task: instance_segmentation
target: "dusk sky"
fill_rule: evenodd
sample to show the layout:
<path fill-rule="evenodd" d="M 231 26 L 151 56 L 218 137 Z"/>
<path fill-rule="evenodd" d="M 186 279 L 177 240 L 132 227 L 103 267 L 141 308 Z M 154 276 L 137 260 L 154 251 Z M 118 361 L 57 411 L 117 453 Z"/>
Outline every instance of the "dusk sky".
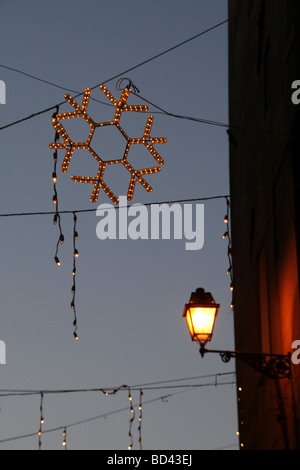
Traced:
<path fill-rule="evenodd" d="M 51 0 L 0 0 L 1 61 L 0 78 L 6 85 L 6 104 L 0 104 L 1 127 L 23 120 L 1 130 L 0 215 L 1 262 L 0 267 L 0 339 L 6 344 L 6 364 L 0 366 L 0 449 L 38 449 L 41 391 L 44 391 L 41 449 L 61 450 L 62 430 L 67 427 L 67 448 L 71 450 L 116 449 L 126 450 L 131 440 L 128 433 L 131 415 L 127 389 L 108 397 L 98 390 L 115 389 L 125 384 L 132 388 L 133 405 L 139 404 L 139 390 L 143 389 L 142 439 L 143 449 L 204 450 L 224 448 L 238 450 L 235 363 L 224 364 L 218 355 L 200 356 L 197 345 L 191 341 L 182 313 L 191 293 L 200 286 L 211 293 L 220 308 L 211 345 L 212 349 L 234 349 L 233 321 L 227 251 L 228 243 L 221 238 L 225 231 L 226 197 L 229 193 L 228 156 L 228 23 L 218 24 L 228 19 L 227 0 L 110 0 Z M 160 172 L 144 176 L 153 189 L 150 194 L 137 182 L 131 204 L 144 204 L 150 218 L 152 203 L 179 203 L 183 214 L 190 203 L 194 213 L 204 204 L 204 244 L 200 250 L 186 250 L 186 238 L 154 239 L 129 239 L 100 240 L 95 230 L 101 218 L 95 213 L 99 204 L 113 204 L 101 188 L 97 203 L 90 202 L 93 186 L 71 181 L 71 175 L 97 176 L 97 163 L 85 149 L 75 151 L 67 172 L 60 172 L 65 151 L 58 150 L 57 183 L 58 206 L 60 211 L 64 244 L 59 246 L 60 268 L 53 262 L 60 229 L 53 222 L 53 150 L 48 148 L 55 135 L 52 125 L 52 115 L 58 103 L 60 114 L 75 111 L 63 98 L 67 92 L 73 97 L 90 86 L 93 90 L 87 112 L 98 122 L 111 121 L 115 110 L 97 85 L 103 83 L 117 100 L 121 96 L 116 84 L 120 78 L 130 79 L 139 90 L 128 98 L 128 105 L 149 105 L 149 112 L 128 113 L 120 119 L 132 137 L 142 137 L 149 114 L 155 116 L 150 136 L 167 138 L 167 143 L 153 145 L 164 161 Z M 107 127 L 96 130 L 94 143 L 99 154 L 116 159 L 124 150 L 123 136 Z M 130 175 L 122 165 L 112 165 L 106 169 L 105 180 L 117 196 L 126 196 Z M 77 213 L 76 306 L 79 342 L 73 338 L 72 284 L 73 248 L 73 211 L 91 210 Z M 132 150 L 133 165 L 160 166 L 143 145 L 136 145 Z M 87 128 L 76 118 L 66 124 L 73 141 L 83 141 Z M 135 405 L 135 419 L 132 424 L 133 449 L 139 450 L 138 409 Z M 160 54 L 190 38 L 194 39 L 164 54 Z M 22 119 L 48 109 L 37 116 Z M 215 25 L 219 26 L 199 35 Z"/>

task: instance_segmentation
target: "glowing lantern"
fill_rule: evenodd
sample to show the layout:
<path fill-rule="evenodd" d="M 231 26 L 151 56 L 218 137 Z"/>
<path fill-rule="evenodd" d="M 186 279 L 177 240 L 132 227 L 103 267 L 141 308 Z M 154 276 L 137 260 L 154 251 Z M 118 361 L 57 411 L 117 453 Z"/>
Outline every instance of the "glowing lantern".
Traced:
<path fill-rule="evenodd" d="M 183 315 L 186 319 L 189 330 L 192 340 L 204 345 L 206 342 L 211 340 L 215 321 L 220 305 L 216 304 L 211 294 L 206 292 L 201 287 L 191 294 L 190 303 L 185 305 Z"/>

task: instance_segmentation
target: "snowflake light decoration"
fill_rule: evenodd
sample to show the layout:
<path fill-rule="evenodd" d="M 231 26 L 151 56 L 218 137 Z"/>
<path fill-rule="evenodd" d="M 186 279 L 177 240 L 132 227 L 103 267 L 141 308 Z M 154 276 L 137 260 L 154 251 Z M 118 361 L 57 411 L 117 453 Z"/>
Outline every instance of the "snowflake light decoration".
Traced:
<path fill-rule="evenodd" d="M 137 138 L 130 138 L 120 124 L 120 119 L 123 112 L 146 112 L 150 109 L 145 105 L 128 105 L 127 102 L 131 92 L 130 88 L 126 87 L 122 92 L 118 101 L 102 83 L 99 88 L 116 108 L 114 117 L 112 121 L 97 123 L 92 119 L 87 110 L 91 93 L 91 89 L 87 87 L 84 93 L 81 105 L 76 102 L 74 98 L 67 94 L 65 96 L 66 101 L 71 104 L 75 111 L 66 113 L 58 113 L 52 119 L 52 124 L 55 130 L 62 138 L 64 142 L 54 142 L 49 144 L 49 148 L 58 150 L 62 149 L 66 150 L 61 169 L 63 173 L 67 172 L 74 150 L 79 149 L 86 149 L 99 164 L 97 175 L 92 177 L 88 176 L 71 176 L 71 180 L 75 182 L 89 183 L 94 185 L 93 191 L 91 197 L 91 202 L 96 202 L 98 198 L 101 187 L 114 204 L 119 204 L 119 199 L 108 186 L 104 180 L 104 174 L 107 166 L 119 164 L 123 165 L 130 174 L 130 180 L 127 195 L 127 200 L 132 200 L 136 183 L 139 182 L 147 192 L 152 192 L 152 188 L 148 182 L 144 179 L 145 175 L 156 173 L 160 171 L 164 161 L 154 147 L 154 144 L 162 144 L 167 142 L 167 139 L 162 137 L 151 137 L 151 132 L 154 118 L 151 114 L 148 118 L 143 135 L 144 136 Z M 127 143 L 123 156 L 119 159 L 103 160 L 95 151 L 91 146 L 92 139 L 94 135 L 96 128 L 106 126 L 115 126 L 122 135 L 126 139 Z M 135 169 L 128 161 L 128 155 L 131 147 L 138 144 L 144 145 L 159 165 L 147 168 Z M 67 120 L 74 118 L 82 118 L 89 124 L 90 128 L 89 134 L 85 142 L 73 142 L 69 136 L 66 130 L 60 121 Z"/>

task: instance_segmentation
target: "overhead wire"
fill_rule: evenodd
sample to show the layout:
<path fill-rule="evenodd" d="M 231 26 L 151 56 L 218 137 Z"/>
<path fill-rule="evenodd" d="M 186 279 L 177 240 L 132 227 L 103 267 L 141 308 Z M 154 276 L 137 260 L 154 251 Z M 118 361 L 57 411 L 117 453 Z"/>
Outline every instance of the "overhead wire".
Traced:
<path fill-rule="evenodd" d="M 135 207 L 142 206 L 148 206 L 164 204 L 175 204 L 192 202 L 207 201 L 211 201 L 221 199 L 229 200 L 233 197 L 241 197 L 251 193 L 259 194 L 263 194 L 267 191 L 265 190 L 254 190 L 246 192 L 246 191 L 235 193 L 227 194 L 202 197 L 186 198 L 153 202 L 137 203 L 134 204 Z M 0 213 L 0 218 L 3 217 L 31 216 L 50 215 L 54 215 L 57 213 L 54 211 L 30 211 L 26 212 L 4 213 Z M 98 206 L 92 208 L 84 209 L 80 209 L 60 210 L 59 213 L 61 214 L 88 213 L 97 211 Z M 118 210 L 126 207 L 129 208 L 132 206 L 130 204 L 126 206 L 118 205 L 114 206 L 110 206 L 106 204 L 106 210 L 114 209 Z M 281 191 L 295 189 L 299 189 L 299 185 L 295 185 L 291 187 L 284 187 L 280 188 Z"/>
<path fill-rule="evenodd" d="M 101 82 L 103 84 L 107 83 L 116 79 L 127 73 L 132 71 L 142 66 L 147 64 L 152 61 L 157 59 L 170 52 L 175 50 L 192 41 L 212 31 L 233 20 L 238 18 L 249 10 L 249 7 L 238 14 L 224 20 L 218 23 L 183 41 L 131 67 Z M 0 127 L 0 131 L 28 120 L 57 108 L 57 106 L 61 106 L 66 103 L 66 99 L 64 101 L 40 111 L 27 116 L 23 118 Z M 77 92 L 61 86 L 47 80 L 41 79 L 31 74 L 24 72 L 12 67 L 9 67 L 3 64 L 0 64 L 0 68 L 1 67 L 20 73 L 31 78 L 47 84 L 58 88 L 68 90 L 77 93 L 73 98 L 75 98 L 83 94 L 84 92 Z M 99 86 L 99 82 L 98 84 L 90 88 L 93 90 Z"/>
<path fill-rule="evenodd" d="M 133 94 L 145 102 L 151 105 L 159 111 L 153 112 L 179 119 L 187 120 L 218 127 L 227 128 L 227 132 L 230 134 L 229 128 L 232 129 L 254 132 L 260 132 L 272 135 L 276 135 L 296 140 L 300 139 L 299 137 L 281 132 L 265 129 L 253 128 L 236 125 L 208 119 L 174 113 L 166 110 L 141 96 L 138 89 L 134 86 Z M 237 15 L 222 21 L 203 31 L 145 60 L 136 65 L 101 82 L 103 84 L 118 78 L 125 74 L 134 70 L 178 48 L 227 23 L 239 17 L 248 11 L 247 9 L 241 12 Z M 70 88 L 59 85 L 48 80 L 42 79 L 33 75 L 18 69 L 1 64 L 0 65 L 2 68 L 16 72 L 33 79 L 54 87 L 75 93 L 73 99 L 85 93 Z M 67 101 L 65 100 L 53 106 L 27 116 L 21 119 L 0 127 L 0 131 L 50 111 L 67 103 Z M 103 101 L 99 100 L 92 96 L 91 99 L 104 105 L 108 106 L 112 106 L 112 105 Z M 100 84 L 92 86 L 91 90 L 96 89 Z"/>
<path fill-rule="evenodd" d="M 63 430 L 67 428 L 75 427 L 80 425 L 89 423 L 93 421 L 99 420 L 118 413 L 123 412 L 128 410 L 128 406 L 122 408 L 105 413 L 89 418 L 67 424 L 53 428 L 43 430 L 43 435 L 54 432 Z M 182 394 L 197 388 L 202 387 L 207 387 L 212 386 L 214 387 L 224 385 L 232 385 L 236 382 L 230 381 L 231 382 L 211 383 L 194 385 L 194 388 L 189 388 L 151 399 L 143 402 L 143 406 L 154 403 L 158 401 L 166 402 L 170 398 L 177 395 Z M 36 432 L 25 434 L 8 438 L 0 439 L 0 444 L 27 438 L 36 436 Z M 140 402 L 138 403 L 132 404 L 132 408 L 140 406 Z M 129 390 L 124 388 L 124 390 Z"/>
<path fill-rule="evenodd" d="M 49 390 L 45 389 L 41 390 L 31 390 L 25 389 L 21 390 L 11 389 L 0 389 L 0 397 L 20 396 L 33 395 L 39 395 L 43 392 L 43 395 L 52 394 L 67 394 L 72 393 L 97 392 L 102 392 L 106 395 L 111 395 L 123 390 L 128 391 L 128 385 L 123 385 L 116 387 L 101 387 L 77 389 L 73 389 Z M 169 384 L 177 382 L 185 382 L 193 380 L 197 380 L 211 378 L 215 378 L 215 384 L 216 382 L 216 377 L 226 376 L 231 375 L 231 376 L 235 375 L 235 371 L 230 371 L 228 372 L 223 372 L 198 376 L 176 379 L 170 379 L 161 381 L 157 381 L 148 383 L 136 384 L 130 386 L 130 390 L 140 390 L 141 388 L 151 390 L 151 386 L 157 385 L 155 386 L 161 385 L 162 386 L 155 389 L 165 389 L 170 388 L 169 385 L 162 385 L 165 384 Z M 195 384 L 190 384 L 188 385 L 178 385 L 177 388 L 195 386 Z"/>
<path fill-rule="evenodd" d="M 170 204 L 190 202 L 203 201 L 213 200 L 220 199 L 229 198 L 229 195 L 216 195 L 216 196 L 181 199 L 167 201 L 153 202 L 146 203 L 142 204 L 135 204 L 136 208 L 138 205 L 149 206 L 157 204 Z M 56 213 L 52 211 L 38 211 L 36 212 L 30 212 L 8 213 L 0 213 L 0 217 L 28 216 L 41 215 L 52 215 Z M 74 214 L 74 212 L 79 213 L 84 213 L 93 212 L 97 211 L 97 208 L 91 208 L 89 209 L 84 209 L 60 210 L 60 214 Z M 117 206 L 111 208 L 113 209 L 121 209 L 124 207 L 119 205 Z M 130 208 L 130 204 L 126 207 Z M 109 206 L 107 206 L 107 210 L 109 210 Z"/>

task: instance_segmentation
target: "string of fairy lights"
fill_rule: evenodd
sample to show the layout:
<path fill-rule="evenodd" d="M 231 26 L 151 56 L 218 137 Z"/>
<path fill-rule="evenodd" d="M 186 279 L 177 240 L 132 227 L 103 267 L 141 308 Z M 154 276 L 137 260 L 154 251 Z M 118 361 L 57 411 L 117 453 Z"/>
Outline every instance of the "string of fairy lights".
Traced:
<path fill-rule="evenodd" d="M 56 265 L 59 266 L 62 264 L 58 256 L 59 246 L 64 243 L 64 236 L 62 230 L 61 221 L 61 217 L 60 213 L 58 209 L 58 204 L 57 181 L 57 168 L 58 156 L 56 148 L 53 155 L 54 166 L 52 174 L 53 186 L 54 195 L 53 196 L 52 201 L 55 206 L 55 213 L 53 219 L 53 224 L 58 226 L 59 230 L 59 234 L 57 242 L 56 247 L 54 258 Z M 55 131 L 54 142 L 58 142 L 59 138 L 59 134 Z M 57 111 L 53 114 L 53 118 L 58 114 L 59 108 L 58 106 L 56 110 Z"/>
<path fill-rule="evenodd" d="M 155 382 L 138 385 L 124 385 L 114 388 L 108 388 L 61 390 L 8 390 L 0 391 L 0 397 L 27 397 L 36 395 L 40 397 L 39 412 L 39 428 L 37 434 L 38 438 L 38 450 L 43 450 L 43 442 L 46 434 L 58 431 L 62 432 L 62 439 L 61 444 L 64 450 L 68 450 L 67 441 L 68 429 L 84 424 L 87 424 L 98 419 L 105 418 L 109 415 L 126 411 L 127 407 L 116 410 L 97 416 L 76 422 L 70 423 L 51 429 L 45 429 L 44 401 L 46 395 L 55 395 L 94 392 L 98 394 L 100 392 L 105 396 L 113 396 L 121 392 L 127 392 L 129 404 L 129 409 L 128 450 L 133 450 L 136 446 L 139 450 L 143 450 L 142 439 L 142 431 L 143 411 L 144 405 L 160 401 L 164 403 L 168 403 L 168 399 L 176 395 L 184 393 L 204 387 L 214 387 L 230 385 L 235 385 L 235 371 L 231 371 L 222 373 L 205 375 L 202 376 Z M 144 401 L 144 391 L 168 390 L 172 390 L 171 393 Z M 20 439 L 24 439 L 30 437 L 34 437 L 36 433 L 31 433 L 20 436 L 17 436 L 0 440 L 0 444 Z M 192 380 L 207 379 L 212 378 L 209 382 L 191 383 Z M 133 392 L 138 392 L 138 399 L 134 404 L 133 400 Z M 224 380 L 218 381 L 219 377 L 224 377 Z M 137 418 L 138 420 L 137 426 L 134 425 Z M 231 380 L 225 379 L 231 376 Z M 133 437 L 136 436 L 136 441 Z"/>
<path fill-rule="evenodd" d="M 230 232 L 230 198 L 226 197 L 226 213 L 224 217 L 224 223 L 226 224 L 227 228 L 222 237 L 223 239 L 227 239 L 228 241 L 227 251 L 228 263 L 227 275 L 231 276 L 230 277 L 230 289 L 232 293 L 232 297 L 231 306 L 232 310 L 234 308 L 233 295 L 234 288 L 233 277 L 232 253 L 231 235 Z"/>
<path fill-rule="evenodd" d="M 57 172 L 58 154 L 57 150 L 59 147 L 59 143 L 58 143 L 60 135 L 55 127 L 54 147 L 54 151 L 53 155 L 54 165 L 52 174 L 53 186 L 54 194 L 52 200 L 55 207 L 55 213 L 53 219 L 53 224 L 58 226 L 59 230 L 59 234 L 57 242 L 55 251 L 54 260 L 57 266 L 61 266 L 61 261 L 58 256 L 59 246 L 64 243 L 64 236 L 62 230 L 61 219 L 61 215 L 58 208 L 57 176 Z M 73 268 L 72 272 L 73 280 L 71 289 L 72 293 L 72 297 L 70 305 L 73 312 L 74 319 L 73 320 L 74 331 L 73 334 L 75 339 L 78 340 L 77 329 L 77 319 L 75 299 L 76 295 L 76 260 L 79 255 L 78 250 L 76 246 L 76 241 L 78 238 L 78 234 L 76 226 L 77 224 L 77 217 L 76 212 L 73 212 Z M 56 120 L 59 113 L 59 107 L 57 107 L 56 112 L 52 115 L 52 119 Z"/>
<path fill-rule="evenodd" d="M 77 329 L 78 328 L 77 321 L 76 306 L 75 302 L 76 292 L 76 261 L 79 255 L 78 248 L 77 250 L 76 243 L 77 238 L 78 240 L 77 223 L 77 216 L 75 212 L 73 214 L 73 268 L 72 272 L 73 280 L 71 291 L 72 291 L 71 310 L 72 308 L 74 316 L 73 322 L 74 330 L 73 334 L 75 339 L 78 340 Z"/>
<path fill-rule="evenodd" d="M 44 396 L 43 392 L 40 392 L 40 418 L 38 436 L 38 447 L 40 451 L 42 447 L 42 429 L 44 422 L 43 404 Z"/>

